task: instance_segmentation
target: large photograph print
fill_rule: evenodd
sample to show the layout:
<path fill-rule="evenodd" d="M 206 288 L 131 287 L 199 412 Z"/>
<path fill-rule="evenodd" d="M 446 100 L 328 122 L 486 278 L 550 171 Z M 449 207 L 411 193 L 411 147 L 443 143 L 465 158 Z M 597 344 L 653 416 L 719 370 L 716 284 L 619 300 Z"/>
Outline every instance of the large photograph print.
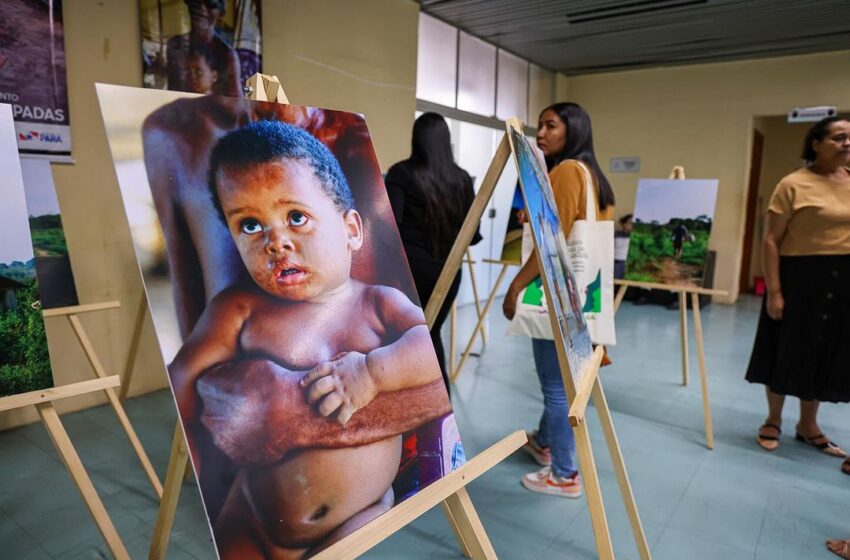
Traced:
<path fill-rule="evenodd" d="M 702 285 L 706 258 L 713 222 L 718 186 L 717 179 L 680 180 L 666 179 L 640 179 L 638 187 L 626 265 L 625 279 L 630 280 L 675 285 L 698 287 Z"/>
<path fill-rule="evenodd" d="M 241 97 L 243 85 L 246 79 L 261 70 L 261 0 L 139 0 L 142 43 L 143 85 L 152 88 L 206 94 L 227 95 Z"/>
<path fill-rule="evenodd" d="M 307 558 L 356 530 L 460 465 L 465 458 L 421 307 L 418 302 L 365 121 L 361 115 L 313 108 L 98 84 L 98 94 L 157 333 L 221 558 Z"/>
<path fill-rule="evenodd" d="M 71 141 L 61 0 L 3 0 L 0 4 L 0 103 L 12 103 L 19 150 L 23 153 L 46 154 L 58 159 L 67 159 L 71 152 Z"/>
<path fill-rule="evenodd" d="M 28 214 L 17 148 L 11 106 L 0 103 L 0 167 L 3 171 L 0 177 L 0 272 L 0 398 L 11 395 L 44 389 L 53 386 L 53 382 L 39 297 L 34 256 L 28 221 Z"/>
<path fill-rule="evenodd" d="M 547 292 L 552 295 L 559 332 L 555 332 L 556 337 L 562 337 L 565 343 L 571 374 L 576 384 L 581 379 L 590 361 L 592 350 L 591 340 L 582 310 L 579 288 L 569 267 L 565 239 L 548 176 L 541 158 L 520 130 L 508 124 L 507 129 L 511 142 L 525 204 L 526 214 L 544 270 L 541 280 L 546 282 Z M 538 293 L 543 296 L 542 283 Z"/>

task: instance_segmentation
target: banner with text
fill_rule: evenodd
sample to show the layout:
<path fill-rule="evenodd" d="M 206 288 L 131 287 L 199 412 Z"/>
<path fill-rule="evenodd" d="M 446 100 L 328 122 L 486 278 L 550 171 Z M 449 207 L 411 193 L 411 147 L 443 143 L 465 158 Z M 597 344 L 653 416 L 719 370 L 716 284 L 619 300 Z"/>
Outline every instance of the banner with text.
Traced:
<path fill-rule="evenodd" d="M 3 0 L 0 4 L 0 102 L 12 104 L 19 151 L 23 154 L 42 154 L 65 160 L 71 153 L 71 144 L 61 0 Z"/>

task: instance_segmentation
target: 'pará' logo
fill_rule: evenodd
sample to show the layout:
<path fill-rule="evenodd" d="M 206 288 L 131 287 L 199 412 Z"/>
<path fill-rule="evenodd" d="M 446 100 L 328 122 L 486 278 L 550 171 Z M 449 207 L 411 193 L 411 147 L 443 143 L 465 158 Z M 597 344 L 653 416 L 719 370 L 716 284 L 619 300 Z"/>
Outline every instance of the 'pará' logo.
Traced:
<path fill-rule="evenodd" d="M 39 138 L 42 143 L 62 143 L 62 136 L 58 134 L 48 133 L 41 133 Z"/>
<path fill-rule="evenodd" d="M 38 141 L 42 143 L 62 143 L 63 141 L 61 134 L 45 133 L 40 133 L 37 131 L 30 131 L 25 133 L 19 133 L 19 139 L 22 141 Z"/>

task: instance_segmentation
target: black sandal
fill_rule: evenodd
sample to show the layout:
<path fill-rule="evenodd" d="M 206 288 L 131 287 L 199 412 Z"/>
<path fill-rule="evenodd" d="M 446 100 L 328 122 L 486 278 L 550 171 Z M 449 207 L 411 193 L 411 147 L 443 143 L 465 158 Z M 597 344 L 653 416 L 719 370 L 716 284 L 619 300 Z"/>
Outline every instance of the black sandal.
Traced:
<path fill-rule="evenodd" d="M 850 457 L 849 457 L 842 463 L 841 468 L 841 472 L 847 475 L 850 475 Z"/>
<path fill-rule="evenodd" d="M 780 427 L 771 423 L 764 423 L 759 429 L 757 436 L 757 442 L 759 446 L 768 451 L 775 451 L 779 446 L 779 437 L 782 433 Z M 764 435 L 760 432 L 765 428 L 774 428 L 777 432 L 776 436 Z M 771 442 L 776 442 L 775 445 Z"/>
<path fill-rule="evenodd" d="M 821 433 L 811 437 L 806 437 L 797 432 L 795 438 L 799 441 L 811 446 L 828 455 L 841 458 L 846 457 L 847 454 L 838 446 Z M 816 440 L 825 440 L 817 443 Z"/>

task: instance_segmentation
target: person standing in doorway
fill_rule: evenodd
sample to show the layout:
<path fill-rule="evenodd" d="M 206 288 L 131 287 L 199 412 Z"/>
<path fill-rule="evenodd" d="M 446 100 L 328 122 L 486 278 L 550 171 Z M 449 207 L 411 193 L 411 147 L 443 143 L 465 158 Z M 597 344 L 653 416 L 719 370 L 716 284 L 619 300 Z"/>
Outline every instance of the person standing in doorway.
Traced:
<path fill-rule="evenodd" d="M 818 122 L 809 130 L 804 141 L 803 156 L 807 165 L 785 177 L 778 184 L 769 202 L 763 246 L 763 264 L 767 286 L 746 380 L 766 386 L 768 414 L 757 434 L 757 443 L 769 452 L 777 449 L 780 442 L 783 403 L 788 395 L 800 398 L 800 417 L 795 429 L 797 440 L 831 456 L 844 458 L 847 453 L 823 434 L 817 422 L 819 402 L 850 402 L 850 247 L 850 127 L 850 120 L 831 116 Z"/>
<path fill-rule="evenodd" d="M 540 114 L 537 132 L 537 144 L 544 154 L 564 237 L 569 238 L 574 221 L 586 219 L 587 192 L 582 162 L 590 171 L 597 202 L 597 220 L 612 220 L 614 208 L 614 194 L 598 163 L 594 152 L 590 116 L 579 104 L 562 102 L 550 106 Z M 573 433 L 568 421 L 568 405 L 554 340 L 532 339 L 533 356 L 544 399 L 544 410 L 537 430 L 528 434 L 528 442 L 523 448 L 543 469 L 522 476 L 522 485 L 530 491 L 570 498 L 579 498 L 583 492 L 575 456 L 575 443 Z M 518 296 L 522 289 L 539 276 L 538 259 L 533 253 L 511 283 L 503 303 L 503 313 L 509 320 L 515 315 Z"/>
<path fill-rule="evenodd" d="M 390 167 L 385 180 L 387 191 L 420 301 L 422 306 L 426 307 L 457 236 L 475 197 L 472 178 L 454 162 L 449 128 L 445 119 L 437 113 L 427 112 L 416 119 L 413 129 L 411 157 Z M 461 274 L 460 269 L 456 274 L 431 330 L 431 336 L 447 390 L 450 384 L 440 331 L 460 288 Z M 471 244 L 476 245 L 482 238 L 477 229 Z"/>

